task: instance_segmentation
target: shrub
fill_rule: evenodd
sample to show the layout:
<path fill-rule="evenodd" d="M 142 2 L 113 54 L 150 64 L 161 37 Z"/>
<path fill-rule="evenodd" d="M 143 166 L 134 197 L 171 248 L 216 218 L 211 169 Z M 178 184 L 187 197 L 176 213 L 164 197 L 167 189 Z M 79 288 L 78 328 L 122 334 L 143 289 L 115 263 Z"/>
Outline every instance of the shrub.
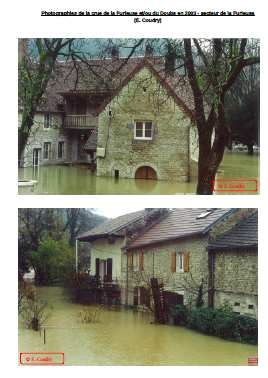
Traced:
<path fill-rule="evenodd" d="M 244 316 L 240 315 L 238 315 L 239 321 L 239 331 L 241 340 L 237 340 L 239 341 L 248 343 L 256 345 L 258 344 L 258 320 Z"/>
<path fill-rule="evenodd" d="M 239 339 L 240 335 L 239 330 L 239 324 L 238 315 L 233 312 L 229 311 L 224 311 L 218 310 L 216 316 L 214 320 L 213 325 L 215 331 L 215 335 L 222 338 L 230 340 L 236 340 L 240 341 Z"/>
<path fill-rule="evenodd" d="M 200 307 L 190 311 L 183 305 L 176 305 L 171 311 L 171 316 L 174 321 L 174 325 L 185 325 L 189 328 L 210 335 L 214 335 L 225 339 L 257 345 L 258 341 L 258 320 L 237 314 L 229 310 L 225 311 L 222 308 L 216 309 Z"/>
<path fill-rule="evenodd" d="M 98 322 L 99 322 L 100 306 L 98 308 L 94 310 L 90 308 L 84 309 L 79 311 L 79 312 L 77 316 L 80 317 L 83 323 Z"/>
<path fill-rule="evenodd" d="M 189 313 L 189 312 L 188 308 L 184 305 L 175 305 L 172 309 L 170 313 L 171 318 L 173 318 L 174 325 L 186 325 L 187 321 L 187 317 Z"/>
<path fill-rule="evenodd" d="M 200 307 L 201 308 L 196 308 L 196 309 L 189 312 L 189 316 L 187 318 L 187 327 L 193 329 L 194 329 L 206 334 L 213 335 L 214 333 L 213 322 L 217 312 L 216 310 L 210 308 Z"/>

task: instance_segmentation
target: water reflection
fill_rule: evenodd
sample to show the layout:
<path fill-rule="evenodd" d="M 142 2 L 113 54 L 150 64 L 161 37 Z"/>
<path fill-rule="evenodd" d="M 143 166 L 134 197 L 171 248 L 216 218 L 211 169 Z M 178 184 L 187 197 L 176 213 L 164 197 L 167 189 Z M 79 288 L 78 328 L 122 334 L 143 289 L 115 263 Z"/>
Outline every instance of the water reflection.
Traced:
<path fill-rule="evenodd" d="M 39 333 L 19 325 L 18 343 L 19 347 L 19 353 L 29 352 L 34 353 L 46 352 L 51 353 L 65 353 L 65 365 L 70 366 L 78 365 L 89 366 L 221 366 L 242 366 L 247 364 L 247 357 L 257 357 L 258 347 L 231 342 L 214 337 L 207 336 L 184 328 L 171 325 L 160 325 L 150 324 L 150 316 L 122 309 L 120 311 L 101 309 L 99 323 L 83 324 L 77 316 L 78 312 L 83 306 L 67 302 L 63 300 L 61 288 L 46 288 L 39 289 L 45 296 L 49 296 L 53 305 L 53 314 L 50 320 L 44 326 L 46 330 L 46 345 Z"/>
<path fill-rule="evenodd" d="M 192 194 L 196 193 L 197 182 L 184 183 L 149 180 L 140 180 L 116 178 L 114 179 L 101 177 L 97 177 L 95 172 L 93 175 L 88 169 L 83 169 L 75 167 L 57 166 L 41 166 L 32 168 L 19 169 L 19 180 L 37 180 L 38 184 L 35 189 L 35 194 L 52 195 L 56 195 L 60 194 L 67 195 L 73 194 L 80 195 L 157 195 Z M 219 169 L 223 173 L 217 173 L 216 180 L 238 180 L 258 180 L 258 192 L 216 192 L 213 194 L 220 195 L 232 194 L 239 195 L 254 195 L 259 194 L 259 155 L 250 156 L 245 152 L 226 152 Z"/>

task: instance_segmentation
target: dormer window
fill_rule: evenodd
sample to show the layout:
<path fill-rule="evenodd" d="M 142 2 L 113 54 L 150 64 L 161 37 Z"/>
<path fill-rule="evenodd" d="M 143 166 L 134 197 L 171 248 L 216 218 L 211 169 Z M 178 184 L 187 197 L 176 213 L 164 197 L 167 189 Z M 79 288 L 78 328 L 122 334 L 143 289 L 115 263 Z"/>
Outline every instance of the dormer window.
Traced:
<path fill-rule="evenodd" d="M 207 217 L 207 216 L 213 212 L 213 210 L 207 210 L 206 212 L 202 213 L 198 216 L 197 215 L 196 219 L 203 219 Z"/>

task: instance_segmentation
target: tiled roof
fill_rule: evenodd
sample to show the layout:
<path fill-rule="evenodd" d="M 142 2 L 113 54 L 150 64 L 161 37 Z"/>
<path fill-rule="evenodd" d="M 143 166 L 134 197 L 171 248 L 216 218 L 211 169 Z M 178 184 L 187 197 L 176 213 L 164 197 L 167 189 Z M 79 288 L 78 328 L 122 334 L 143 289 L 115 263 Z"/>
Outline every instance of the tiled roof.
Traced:
<path fill-rule="evenodd" d="M 146 214 L 146 210 L 142 210 L 135 212 L 120 216 L 114 219 L 107 221 L 91 230 L 78 237 L 77 239 L 81 241 L 91 241 L 98 238 L 107 236 L 116 232 L 125 227 L 131 223 L 141 218 Z"/>
<path fill-rule="evenodd" d="M 165 84 L 170 87 L 175 96 L 192 112 L 194 111 L 194 102 L 191 89 L 188 82 L 176 71 L 171 76 L 165 69 L 165 58 L 162 56 L 146 57 L 134 57 L 127 60 L 124 58 L 108 58 L 87 60 L 87 64 L 81 61 L 76 61 L 76 69 L 74 69 L 72 61 L 60 61 L 55 64 L 52 74 L 47 87 L 47 95 L 44 95 L 46 104 L 40 110 L 44 109 L 57 110 L 62 109 L 62 96 L 65 94 L 81 95 L 85 96 L 104 93 L 106 96 L 113 93 L 133 70 L 140 64 L 147 62 L 146 64 L 151 65 L 157 74 L 164 80 Z"/>
<path fill-rule="evenodd" d="M 172 213 L 160 222 L 138 237 L 125 247 L 124 249 L 129 249 L 151 244 L 162 241 L 192 235 L 204 233 L 208 231 L 210 225 L 213 225 L 235 210 L 236 209 L 215 209 L 203 218 L 195 219 L 202 214 L 207 214 L 207 209 L 193 208 L 191 209 L 172 209 Z"/>
<path fill-rule="evenodd" d="M 209 243 L 207 248 L 209 249 L 228 248 L 237 247 L 258 246 L 258 212 L 251 217 L 220 236 Z"/>
<path fill-rule="evenodd" d="M 98 126 L 96 126 L 91 135 L 87 141 L 84 147 L 82 148 L 85 150 L 92 151 L 96 151 L 97 147 L 98 139 Z"/>

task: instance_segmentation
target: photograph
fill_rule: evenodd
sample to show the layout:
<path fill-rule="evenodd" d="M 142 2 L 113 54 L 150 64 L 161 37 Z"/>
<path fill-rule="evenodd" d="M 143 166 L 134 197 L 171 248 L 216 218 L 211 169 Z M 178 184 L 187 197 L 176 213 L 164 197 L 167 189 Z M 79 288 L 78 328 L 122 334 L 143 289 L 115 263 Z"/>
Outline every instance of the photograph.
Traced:
<path fill-rule="evenodd" d="M 260 146 L 266 139 L 265 117 L 267 77 L 260 67 L 260 59 L 266 61 L 266 5 L 247 1 L 203 2 L 154 4 L 137 1 L 132 4 L 121 1 L 95 3 L 81 2 L 29 2 L 17 3 L 14 11 L 7 2 L 3 7 L 3 23 L 10 36 L 2 39 L 4 66 L 2 72 L 3 131 L 10 124 L 11 135 L 5 132 L 2 139 L 3 174 L 2 197 L 4 255 L 13 258 L 14 229 L 18 231 L 15 261 L 16 278 L 12 279 L 13 259 L 5 263 L 2 276 L 4 341 L 7 350 L 5 363 L 12 375 L 24 378 L 34 369 L 39 376 L 58 376 L 60 367 L 64 367 L 67 378 L 77 375 L 123 378 L 128 374 L 146 378 L 149 373 L 159 378 L 164 373 L 173 377 L 201 375 L 207 378 L 240 375 L 246 378 L 266 376 L 264 367 L 267 333 L 265 324 L 267 256 L 264 252 L 267 205 L 265 198 L 265 145 Z M 17 155 L 11 154 L 11 140 L 16 142 Z M 18 110 L 14 113 L 12 99 L 15 92 Z M 18 189 L 12 184 L 18 179 Z"/>
<path fill-rule="evenodd" d="M 18 333 L 19 363 L 26 365 L 51 364 L 73 366 L 248 366 L 250 360 L 254 366 L 258 358 L 258 208 L 138 208 L 130 213 L 127 207 L 119 212 L 108 208 L 23 208 L 18 211 L 18 318 L 19 322 Z"/>
<path fill-rule="evenodd" d="M 252 195 L 259 195 L 260 137 L 260 39 L 254 38 L 18 38 L 19 105 L 18 142 L 19 165 L 18 176 L 18 194 L 59 195 Z"/>

